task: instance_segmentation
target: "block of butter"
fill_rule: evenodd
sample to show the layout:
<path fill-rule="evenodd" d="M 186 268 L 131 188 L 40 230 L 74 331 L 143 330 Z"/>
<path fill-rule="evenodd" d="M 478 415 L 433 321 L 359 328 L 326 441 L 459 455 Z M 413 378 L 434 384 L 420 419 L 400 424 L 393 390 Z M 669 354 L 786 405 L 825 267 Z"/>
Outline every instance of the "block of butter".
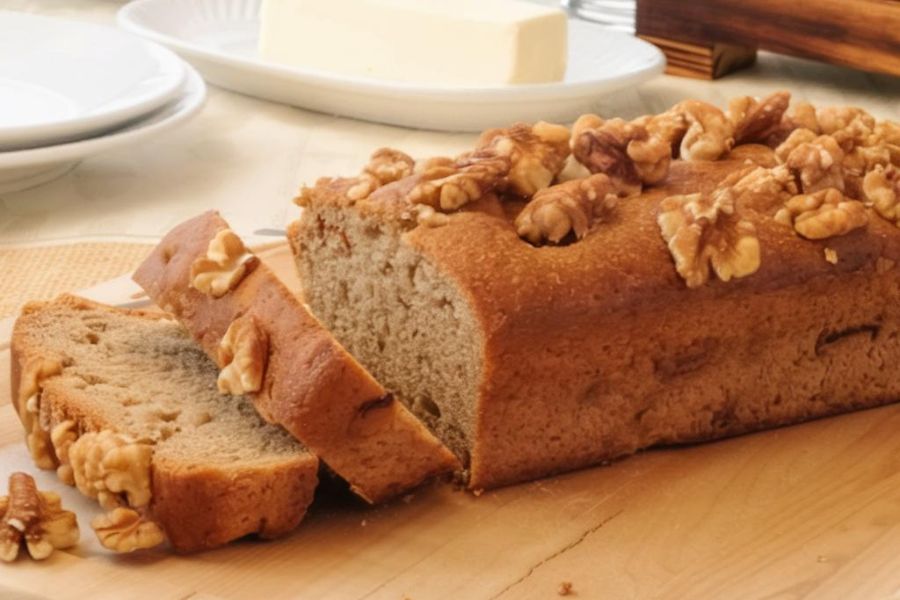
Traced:
<path fill-rule="evenodd" d="M 269 61 L 341 75 L 411 83 L 482 86 L 560 81 L 565 73 L 567 49 L 567 17 L 561 10 L 516 0 L 263 0 L 260 12 L 261 27 L 259 48 L 260 56 Z"/>

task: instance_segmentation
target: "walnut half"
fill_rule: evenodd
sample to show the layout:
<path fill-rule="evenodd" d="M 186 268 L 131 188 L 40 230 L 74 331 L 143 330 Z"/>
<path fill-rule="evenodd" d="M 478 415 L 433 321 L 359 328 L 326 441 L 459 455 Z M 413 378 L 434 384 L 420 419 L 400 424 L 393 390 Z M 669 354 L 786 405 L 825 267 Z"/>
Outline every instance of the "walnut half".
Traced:
<path fill-rule="evenodd" d="M 878 166 L 866 174 L 863 183 L 863 191 L 868 201 L 881 217 L 900 226 L 900 169 L 892 165 L 887 167 Z"/>
<path fill-rule="evenodd" d="M 41 357 L 29 361 L 24 365 L 19 387 L 18 408 L 20 419 L 26 432 L 26 444 L 33 460 L 40 469 L 54 469 L 57 465 L 57 459 L 54 453 L 50 437 L 48 423 L 41 423 L 41 391 L 44 380 L 62 372 L 63 366 L 59 360 Z"/>
<path fill-rule="evenodd" d="M 219 231 L 209 243 L 206 255 L 196 258 L 191 267 L 191 286 L 201 292 L 214 298 L 220 298 L 236 287 L 244 277 L 248 273 L 256 266 L 258 260 L 252 253 L 247 250 L 242 241 L 231 229 L 226 228 Z"/>
<path fill-rule="evenodd" d="M 125 435 L 107 430 L 85 433 L 69 446 L 67 453 L 76 487 L 86 496 L 97 499 L 102 507 L 111 509 L 126 503 L 134 508 L 149 505 L 151 497 L 150 472 L 153 450 L 152 445 L 136 441 Z"/>
<path fill-rule="evenodd" d="M 614 207 L 617 200 L 614 184 L 605 174 L 595 174 L 584 179 L 571 181 L 546 188 L 535 194 L 516 219 L 515 224 L 519 236 L 524 238 L 533 244 L 539 244 L 544 241 L 557 244 L 571 232 L 579 239 L 583 238 L 593 223 Z"/>
<path fill-rule="evenodd" d="M 710 267 L 722 281 L 748 276 L 757 271 L 760 265 L 760 248 L 754 225 L 736 214 L 733 190 L 727 187 L 718 189 L 711 194 L 698 193 L 668 197 L 661 202 L 658 222 L 662 235 L 674 259 L 677 271 L 689 288 L 696 288 L 706 283 L 710 276 Z"/>
<path fill-rule="evenodd" d="M 810 194 L 802 194 L 792 197 L 775 216 L 776 221 L 793 226 L 797 233 L 807 239 L 824 239 L 845 234 L 868 224 L 868 213 L 861 202 L 847 198 L 838 189 L 830 188 Z"/>
<path fill-rule="evenodd" d="M 132 552 L 136 550 L 152 548 L 164 542 L 166 536 L 157 524 L 144 518 L 138 511 L 128 508 L 119 507 L 106 514 L 99 516 L 92 520 L 91 524 L 100 542 L 105 548 L 121 553 Z"/>
<path fill-rule="evenodd" d="M 217 381 L 219 391 L 226 394 L 238 395 L 261 390 L 268 359 L 268 337 L 252 316 L 241 316 L 233 321 L 220 342 L 218 349 L 218 362 L 222 368 Z"/>
<path fill-rule="evenodd" d="M 9 495 L 0 498 L 0 560 L 11 562 L 17 558 L 23 545 L 34 560 L 42 560 L 50 556 L 54 550 L 68 548 L 77 544 L 80 536 L 76 518 L 74 513 L 62 509 L 61 500 L 57 494 L 50 492 L 42 492 L 37 489 L 34 479 L 26 473 L 18 472 L 12 474 L 9 479 Z"/>

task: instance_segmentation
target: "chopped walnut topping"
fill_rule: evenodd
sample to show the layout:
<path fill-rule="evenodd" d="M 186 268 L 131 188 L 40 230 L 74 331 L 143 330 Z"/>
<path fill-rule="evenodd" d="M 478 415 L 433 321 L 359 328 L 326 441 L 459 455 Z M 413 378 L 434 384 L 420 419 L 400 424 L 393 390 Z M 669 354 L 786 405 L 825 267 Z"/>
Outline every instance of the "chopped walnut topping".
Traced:
<path fill-rule="evenodd" d="M 484 155 L 508 158 L 510 165 L 507 178 L 510 191 L 524 197 L 529 197 L 539 190 L 548 187 L 556 176 L 563 168 L 569 153 L 569 130 L 563 126 L 539 122 L 531 126 L 521 123 L 516 124 L 509 128 L 487 130 L 481 136 L 474 155 Z"/>
<path fill-rule="evenodd" d="M 810 142 L 800 144 L 789 153 L 785 163 L 798 177 L 802 191 L 807 194 L 830 188 L 834 188 L 840 191 L 844 191 L 844 181 L 842 169 L 844 154 L 840 147 L 834 139 L 827 135 L 823 135 Z"/>
<path fill-rule="evenodd" d="M 605 174 L 594 174 L 587 178 L 559 184 L 539 191 L 525 207 L 516 219 L 515 223 L 518 235 L 536 245 L 544 241 L 558 243 L 572 231 L 576 239 L 584 237 L 592 223 L 614 207 L 617 200 L 612 181 Z"/>
<path fill-rule="evenodd" d="M 96 517 L 91 524 L 100 542 L 105 548 L 121 553 L 126 553 L 138 550 L 152 548 L 164 542 L 166 536 L 157 524 L 144 518 L 139 512 L 129 508 L 118 507 L 106 514 Z"/>
<path fill-rule="evenodd" d="M 819 136 L 811 130 L 804 128 L 799 128 L 792 131 L 789 135 L 774 151 L 776 157 L 781 163 L 785 162 L 790 154 L 798 147 L 803 144 L 811 143 Z"/>
<path fill-rule="evenodd" d="M 79 539 L 79 531 L 75 514 L 62 509 L 60 497 L 53 492 L 42 492 L 37 489 L 34 479 L 26 473 L 18 472 L 12 474 L 9 479 L 9 495 L 0 498 L 0 561 L 11 562 L 17 558 L 23 545 L 34 560 L 43 560 L 50 556 L 54 550 L 68 548 L 77 544 Z"/>
<path fill-rule="evenodd" d="M 236 288 L 242 280 L 257 264 L 258 260 L 244 245 L 241 239 L 230 229 L 225 228 L 219 231 L 209 243 L 206 255 L 196 258 L 191 267 L 191 287 L 214 298 L 219 298 Z"/>
<path fill-rule="evenodd" d="M 900 169 L 892 165 L 886 168 L 879 166 L 867 173 L 863 181 L 863 191 L 866 199 L 881 217 L 900 226 Z"/>
<path fill-rule="evenodd" d="M 734 143 L 738 145 L 750 143 L 765 143 L 780 127 L 790 102 L 790 95 L 787 91 L 776 92 L 761 100 L 750 97 L 743 97 L 735 98 L 729 102 L 727 116 L 734 129 Z"/>
<path fill-rule="evenodd" d="M 60 361 L 41 357 L 29 361 L 23 368 L 19 386 L 18 405 L 18 413 L 26 433 L 26 444 L 30 454 L 37 467 L 43 469 L 55 469 L 57 465 L 57 459 L 54 453 L 49 432 L 49 423 L 43 423 L 41 419 L 41 391 L 44 380 L 62 372 L 63 366 Z"/>
<path fill-rule="evenodd" d="M 663 236 L 675 261 L 676 270 L 690 288 L 696 288 L 706 283 L 710 276 L 710 267 L 722 281 L 748 276 L 757 271 L 760 265 L 760 249 L 754 225 L 736 214 L 733 190 L 726 187 L 709 194 L 699 193 L 667 197 L 660 205 L 658 221 Z"/>
<path fill-rule="evenodd" d="M 382 148 L 375 151 L 371 156 L 369 162 L 358 177 L 356 183 L 346 190 L 346 197 L 352 200 L 359 200 L 367 197 L 378 188 L 413 174 L 414 162 L 410 156 L 398 150 L 387 148 Z"/>
<path fill-rule="evenodd" d="M 816 109 L 811 103 L 803 101 L 793 103 L 789 109 L 785 114 L 782 121 L 783 129 L 787 131 L 792 131 L 796 129 L 808 129 L 818 135 L 821 132 L 816 114 Z"/>
<path fill-rule="evenodd" d="M 54 451 L 58 459 L 57 476 L 64 484 L 75 486 L 74 472 L 71 466 L 69 458 L 69 450 L 77 438 L 76 425 L 74 421 L 66 420 L 54 426 L 50 433 L 50 437 Z"/>
<path fill-rule="evenodd" d="M 421 204 L 445 211 L 456 210 L 469 203 L 477 200 L 503 185 L 510 169 L 510 160 L 506 157 L 476 153 L 450 166 L 436 164 L 420 174 L 420 180 L 410 192 L 408 198 L 413 204 Z"/>
<path fill-rule="evenodd" d="M 633 195 L 640 192 L 642 183 L 655 183 L 666 176 L 671 158 L 671 145 L 666 141 L 654 136 L 650 136 L 645 125 L 646 119 L 630 123 L 618 118 L 605 121 L 594 115 L 584 115 L 578 119 L 573 127 L 572 150 L 573 156 L 592 173 L 603 173 L 615 181 L 619 189 L 626 190 L 623 195 Z"/>
<path fill-rule="evenodd" d="M 226 394 L 239 395 L 251 392 L 256 392 L 261 389 L 268 358 L 268 337 L 252 316 L 245 315 L 237 318 L 230 325 L 218 347 L 218 361 L 222 368 L 217 381 L 219 391 Z"/>
<path fill-rule="evenodd" d="M 539 122 L 532 126 L 520 122 L 507 129 L 492 129 L 483 133 L 475 150 L 452 159 L 440 157 L 421 162 L 415 167 L 419 180 L 409 193 L 408 200 L 414 204 L 423 204 L 442 211 L 457 210 L 496 191 L 507 191 L 526 198 L 548 186 L 562 170 L 568 156 L 568 129 L 562 126 Z"/>
<path fill-rule="evenodd" d="M 830 188 L 807 194 L 796 195 L 788 201 L 783 209 L 774 218 L 781 223 L 790 223 L 798 234 L 807 239 L 824 239 L 845 234 L 867 225 L 869 216 L 862 202 L 846 198 L 838 189 Z"/>
<path fill-rule="evenodd" d="M 107 430 L 82 434 L 68 449 L 68 457 L 73 473 L 75 484 L 79 491 L 90 498 L 96 498 L 102 507 L 109 509 L 122 505 L 125 500 L 131 507 L 142 507 L 149 504 L 151 497 L 150 470 L 153 451 L 152 445 L 135 441 L 128 436 Z"/>
<path fill-rule="evenodd" d="M 720 109 L 710 104 L 696 100 L 686 100 L 673 107 L 670 111 L 683 115 L 688 126 L 680 145 L 680 157 L 684 160 L 714 161 L 728 153 L 734 145 L 734 131 L 732 125 Z"/>
<path fill-rule="evenodd" d="M 845 130 L 856 121 L 864 128 L 870 130 L 874 129 L 875 125 L 875 120 L 870 114 L 863 110 L 855 107 L 848 107 L 824 107 L 816 110 L 816 119 L 821 133 L 826 134 L 832 134 L 841 130 Z"/>
<path fill-rule="evenodd" d="M 634 167 L 640 181 L 646 184 L 653 184 L 662 181 L 667 175 L 671 161 L 672 145 L 669 136 L 675 135 L 669 121 L 670 115 L 647 118 L 647 126 L 643 131 L 637 130 L 638 135 L 629 142 L 626 151 L 628 156 L 634 163 Z M 656 130 L 656 134 L 651 132 Z"/>
<path fill-rule="evenodd" d="M 757 167 L 735 173 L 726 178 L 717 187 L 731 187 L 734 194 L 737 205 L 742 208 L 752 208 L 760 211 L 767 212 L 777 206 L 781 206 L 798 192 L 794 176 L 783 164 L 772 168 Z"/>

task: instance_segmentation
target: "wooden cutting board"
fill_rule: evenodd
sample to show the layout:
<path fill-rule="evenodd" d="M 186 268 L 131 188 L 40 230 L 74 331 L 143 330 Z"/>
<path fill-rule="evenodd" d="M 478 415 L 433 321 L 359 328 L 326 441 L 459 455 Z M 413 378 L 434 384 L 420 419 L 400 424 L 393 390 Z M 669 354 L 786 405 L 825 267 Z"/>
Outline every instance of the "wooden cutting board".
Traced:
<path fill-rule="evenodd" d="M 10 565 L 0 564 L 0 598 L 205 600 L 216 599 L 338 599 L 445 600 L 543 599 L 559 597 L 567 581 L 575 598 L 791 598 L 900 598 L 900 406 L 893 406 L 708 444 L 653 450 L 608 466 L 485 493 L 477 497 L 444 484 L 431 485 L 389 505 L 371 508 L 339 492 L 317 500 L 312 513 L 291 536 L 272 542 L 246 540 L 215 551 L 185 557 L 156 552 L 127 556 L 113 556 L 97 548 L 83 509 L 78 509 L 84 543 L 72 552 L 59 552 L 41 564 L 24 558 Z M 9 400 L 8 350 L 0 350 L 0 481 L 5 482 L 13 465 L 27 462 L 20 427 Z M 296 283 L 285 246 L 262 255 L 288 282 Z M 128 302 L 134 289 L 122 281 L 109 284 L 93 295 L 110 302 Z M 64 504 L 79 507 L 85 502 L 70 488 L 63 489 Z M 40 481 L 50 485 L 53 478 L 43 473 Z"/>

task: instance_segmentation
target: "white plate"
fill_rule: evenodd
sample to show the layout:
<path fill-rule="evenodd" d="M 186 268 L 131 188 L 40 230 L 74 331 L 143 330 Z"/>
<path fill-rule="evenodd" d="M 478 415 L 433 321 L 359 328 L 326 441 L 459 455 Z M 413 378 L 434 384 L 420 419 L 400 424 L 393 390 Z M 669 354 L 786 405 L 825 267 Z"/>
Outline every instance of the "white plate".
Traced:
<path fill-rule="evenodd" d="M 257 58 L 259 0 L 134 0 L 117 13 L 120 26 L 168 46 L 193 63 L 210 83 L 243 93 L 324 112 L 404 126 L 455 131 L 476 131 L 518 120 L 568 121 L 595 108 L 601 95 L 639 83 L 662 72 L 665 62 L 662 53 L 651 44 L 593 23 L 570 20 L 569 65 L 565 81 L 559 83 L 470 88 L 400 84 L 367 79 L 343 77 L 331 73 L 280 66 Z"/>
<path fill-rule="evenodd" d="M 0 194 L 28 188 L 50 180 L 65 173 L 76 165 L 79 160 L 98 153 L 133 144 L 172 128 L 188 119 L 200 110 L 206 98 L 206 87 L 202 79 L 194 69 L 185 65 L 187 78 L 179 97 L 143 119 L 108 134 L 74 142 L 33 149 L 0 152 Z"/>
<path fill-rule="evenodd" d="M 108 27 L 0 10 L 0 150 L 6 150 L 55 144 L 97 134 L 147 114 L 174 99 L 183 85 L 185 76 L 184 63 L 169 50 Z"/>

